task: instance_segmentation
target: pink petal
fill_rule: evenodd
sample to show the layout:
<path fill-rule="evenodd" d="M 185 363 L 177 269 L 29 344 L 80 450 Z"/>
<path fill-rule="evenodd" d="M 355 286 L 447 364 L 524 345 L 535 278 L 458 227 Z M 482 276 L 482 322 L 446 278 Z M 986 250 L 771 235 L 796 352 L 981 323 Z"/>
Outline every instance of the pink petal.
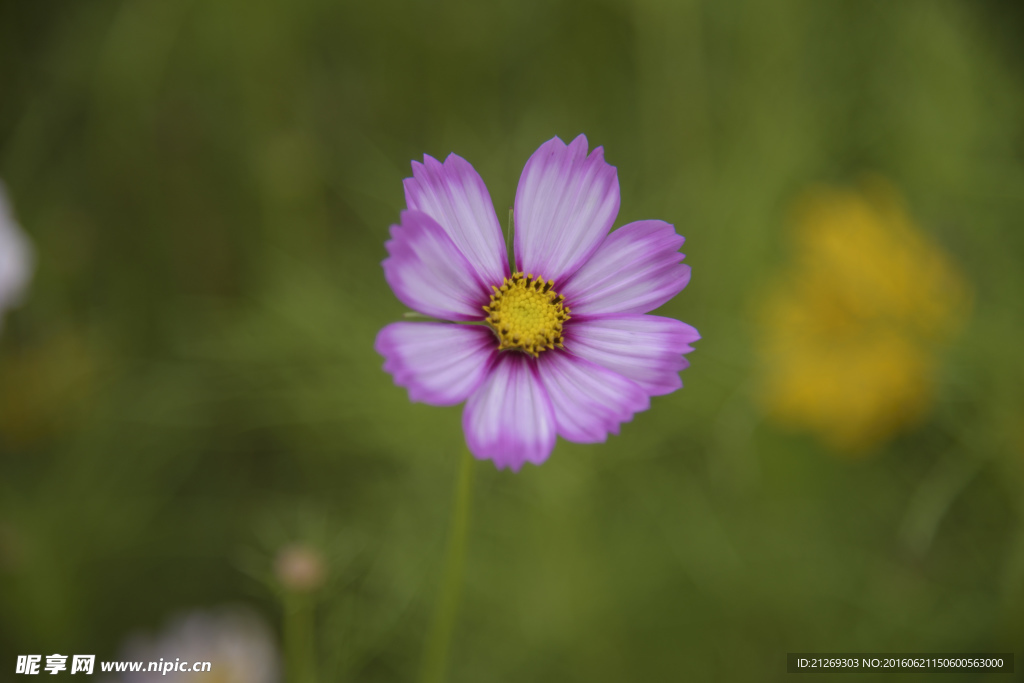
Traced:
<path fill-rule="evenodd" d="M 397 322 L 387 326 L 378 333 L 374 349 L 385 358 L 384 370 L 392 374 L 396 385 L 408 388 L 410 400 L 437 406 L 455 405 L 467 399 L 483 380 L 497 350 L 493 333 L 484 326 L 441 323 L 427 323 Z"/>
<path fill-rule="evenodd" d="M 623 313 L 646 313 L 667 302 L 684 288 L 690 279 L 690 266 L 680 263 L 685 255 L 678 251 L 685 239 L 674 232 L 673 225 L 657 220 L 646 220 L 627 224 L 608 235 L 594 255 L 565 283 L 557 291 L 565 296 L 572 315 Z"/>
<path fill-rule="evenodd" d="M 507 467 L 516 472 L 525 461 L 540 464 L 548 458 L 554 446 L 556 437 L 555 420 L 550 401 L 537 377 L 534 361 L 523 354 L 516 352 L 506 352 L 499 355 L 483 383 L 467 402 L 463 416 L 463 425 L 468 446 L 472 454 L 479 459 L 491 459 L 499 469 Z"/>
<path fill-rule="evenodd" d="M 480 279 L 488 286 L 499 283 L 510 274 L 504 238 L 488 191 L 481 177 L 467 161 L 451 153 L 443 163 L 425 154 L 423 163 L 412 162 L 413 177 L 405 179 L 404 186 L 408 209 L 421 211 L 432 217 L 441 226 L 470 263 Z"/>
<path fill-rule="evenodd" d="M 403 211 L 400 225 L 390 227 L 392 239 L 384 244 L 390 255 L 382 264 L 386 279 L 397 297 L 408 306 L 424 314 L 447 320 L 477 321 L 484 318 L 482 307 L 489 301 L 488 286 L 480 281 L 468 261 L 437 222 L 426 214 L 416 211 Z"/>
<path fill-rule="evenodd" d="M 684 355 L 694 350 L 691 344 L 700 338 L 698 332 L 691 326 L 675 319 L 643 314 L 621 314 L 573 321 L 565 326 L 565 348 L 573 354 L 617 373 L 635 382 L 649 395 L 664 395 L 682 387 L 678 373 L 689 365 Z"/>
<path fill-rule="evenodd" d="M 567 440 L 584 443 L 604 442 L 609 432 L 618 434 L 620 423 L 630 421 L 634 413 L 649 408 L 649 398 L 639 385 L 612 371 L 589 361 L 564 352 L 545 352 L 538 359 L 538 372 L 553 407 L 558 434 Z"/>
<path fill-rule="evenodd" d="M 520 179 L 515 200 L 515 258 L 518 270 L 554 280 L 557 285 L 576 271 L 594 252 L 611 228 L 619 208 L 619 186 L 615 167 L 608 165 L 603 159 L 603 148 L 598 147 L 587 156 L 588 143 L 585 135 L 579 135 L 568 147 L 557 137 L 543 144 L 528 160 Z"/>
<path fill-rule="evenodd" d="M 16 222 L 11 208 L 8 202 L 4 185 L 0 182 L 0 324 L 4 312 L 10 307 L 20 302 L 34 269 L 34 255 L 32 246 L 27 237 Z"/>

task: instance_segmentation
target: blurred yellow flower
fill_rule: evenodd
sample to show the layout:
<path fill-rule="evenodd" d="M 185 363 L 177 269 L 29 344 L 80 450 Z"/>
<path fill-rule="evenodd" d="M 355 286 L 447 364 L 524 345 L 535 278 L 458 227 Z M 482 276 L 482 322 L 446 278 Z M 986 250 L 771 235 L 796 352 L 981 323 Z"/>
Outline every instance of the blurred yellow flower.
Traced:
<path fill-rule="evenodd" d="M 948 257 L 920 231 L 909 216 L 897 192 L 881 180 L 872 180 L 857 190 L 814 188 L 798 201 L 795 209 L 794 258 L 776 285 L 759 301 L 757 349 L 761 372 L 759 400 L 768 415 L 787 426 L 816 433 L 832 448 L 858 453 L 877 444 L 923 416 L 932 400 L 938 353 L 961 326 L 969 309 L 968 286 Z"/>

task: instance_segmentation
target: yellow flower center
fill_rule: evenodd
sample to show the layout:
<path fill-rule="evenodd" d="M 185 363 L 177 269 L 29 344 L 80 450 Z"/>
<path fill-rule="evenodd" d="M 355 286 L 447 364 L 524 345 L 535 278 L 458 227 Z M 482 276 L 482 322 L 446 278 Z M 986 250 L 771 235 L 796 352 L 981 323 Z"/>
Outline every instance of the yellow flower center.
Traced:
<path fill-rule="evenodd" d="M 502 286 L 491 286 L 495 293 L 491 295 L 489 304 L 483 307 L 488 315 L 487 322 L 497 335 L 499 342 L 499 350 L 520 350 L 536 358 L 541 351 L 563 347 L 562 327 L 564 322 L 570 319 L 570 309 L 563 306 L 564 297 L 553 290 L 554 281 L 516 271 L 510 278 L 505 278 Z"/>

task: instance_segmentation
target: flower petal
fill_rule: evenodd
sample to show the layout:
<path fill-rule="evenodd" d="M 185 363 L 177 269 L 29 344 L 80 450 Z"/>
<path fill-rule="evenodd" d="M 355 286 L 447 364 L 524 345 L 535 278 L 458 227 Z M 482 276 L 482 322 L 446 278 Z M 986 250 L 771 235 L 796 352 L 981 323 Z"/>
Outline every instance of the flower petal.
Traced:
<path fill-rule="evenodd" d="M 672 225 L 658 220 L 646 220 L 628 224 L 609 234 L 594 254 L 558 291 L 564 295 L 573 315 L 620 313 L 647 313 L 668 301 L 683 289 L 690 280 L 690 266 L 680 263 L 685 255 L 678 251 L 685 239 L 676 233 Z"/>
<path fill-rule="evenodd" d="M 463 425 L 468 446 L 472 454 L 479 459 L 491 459 L 499 469 L 509 467 L 516 472 L 525 461 L 540 464 L 549 457 L 556 439 L 555 420 L 550 401 L 536 375 L 534 361 L 517 352 L 500 353 L 481 387 L 468 399 L 463 415 Z"/>
<path fill-rule="evenodd" d="M 485 285 L 499 284 L 510 274 L 504 238 L 486 185 L 471 164 L 457 155 L 451 153 L 443 163 L 425 154 L 423 163 L 412 162 L 413 177 L 403 180 L 408 209 L 421 211 L 432 217 L 444 230 L 467 259 Z"/>
<path fill-rule="evenodd" d="M 565 327 L 565 349 L 573 354 L 617 373 L 635 382 L 649 395 L 663 395 L 683 387 L 678 373 L 690 365 L 684 355 L 694 350 L 691 344 L 701 337 L 692 326 L 671 318 L 640 314 L 624 314 L 576 320 Z"/>
<path fill-rule="evenodd" d="M 568 146 L 557 137 L 543 144 L 528 160 L 520 179 L 515 200 L 515 258 L 517 270 L 554 280 L 557 284 L 574 273 L 593 254 L 609 231 L 617 215 L 620 197 L 616 168 L 604 162 L 602 146 L 587 155 L 588 143 L 585 135 L 580 135 Z"/>
<path fill-rule="evenodd" d="M 391 227 L 391 239 L 385 245 L 390 255 L 382 264 L 386 279 L 397 297 L 405 304 L 426 315 L 448 320 L 474 321 L 484 319 L 483 307 L 489 300 L 487 286 L 479 280 L 465 257 L 437 222 L 426 214 L 416 211 L 404 211 L 401 215 L 401 224 Z"/>
<path fill-rule="evenodd" d="M 609 432 L 617 434 L 621 423 L 631 420 L 634 413 L 649 408 L 649 399 L 639 385 L 612 371 L 589 361 L 564 352 L 545 352 L 538 359 L 538 373 L 553 406 L 558 434 L 571 441 L 585 443 L 604 442 Z"/>
<path fill-rule="evenodd" d="M 492 332 L 484 326 L 420 322 L 397 322 L 387 326 L 378 333 L 374 349 L 385 358 L 384 370 L 392 374 L 396 385 L 408 388 L 410 400 L 437 406 L 455 405 L 467 399 L 481 384 L 496 352 L 496 344 Z"/>
<path fill-rule="evenodd" d="M 0 323 L 5 310 L 19 302 L 24 293 L 34 267 L 34 256 L 32 247 L 28 239 L 16 222 L 8 202 L 4 185 L 0 182 Z"/>

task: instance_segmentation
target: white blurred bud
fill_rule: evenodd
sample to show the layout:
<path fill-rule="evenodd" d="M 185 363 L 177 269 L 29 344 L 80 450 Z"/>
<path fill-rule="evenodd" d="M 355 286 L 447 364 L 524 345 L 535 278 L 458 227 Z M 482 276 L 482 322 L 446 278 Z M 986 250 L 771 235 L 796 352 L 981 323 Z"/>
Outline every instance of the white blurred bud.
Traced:
<path fill-rule="evenodd" d="M 315 549 L 300 543 L 293 543 L 282 548 L 277 555 L 275 562 L 275 571 L 276 575 L 284 587 L 290 590 L 298 592 L 307 592 L 319 588 L 324 582 L 326 575 L 326 568 L 322 555 Z"/>

